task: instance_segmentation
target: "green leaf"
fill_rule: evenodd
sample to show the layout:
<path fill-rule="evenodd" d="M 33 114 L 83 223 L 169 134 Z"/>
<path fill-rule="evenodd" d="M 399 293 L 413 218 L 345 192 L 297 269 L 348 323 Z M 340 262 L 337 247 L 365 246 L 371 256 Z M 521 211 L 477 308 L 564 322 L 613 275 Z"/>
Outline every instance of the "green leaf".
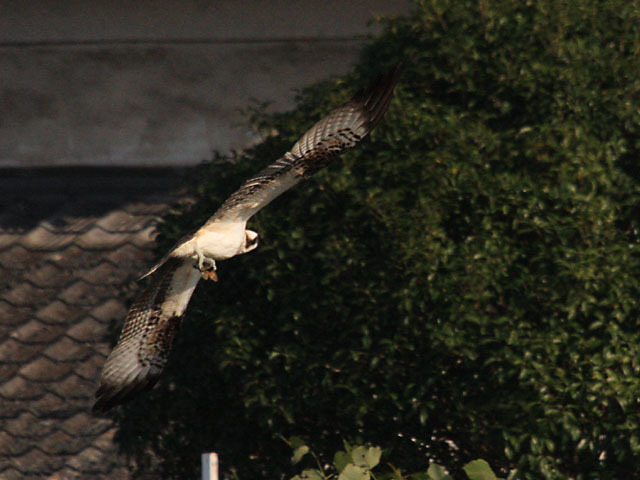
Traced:
<path fill-rule="evenodd" d="M 339 473 L 343 471 L 347 464 L 351 463 L 351 455 L 344 451 L 337 451 L 334 456 L 333 463 L 336 469 Z"/>
<path fill-rule="evenodd" d="M 291 459 L 292 464 L 297 464 L 310 450 L 308 446 L 306 445 L 302 445 L 295 449 Z"/>
<path fill-rule="evenodd" d="M 292 449 L 297 449 L 297 448 L 305 445 L 305 441 L 299 437 L 295 436 L 292 436 L 288 438 L 290 439 L 285 439 L 285 440 Z"/>
<path fill-rule="evenodd" d="M 403 480 L 404 478 L 402 472 L 402 470 L 393 466 L 394 465 L 389 465 L 391 469 L 391 473 L 386 475 L 382 477 L 378 476 L 377 479 L 383 478 L 387 478 L 395 480 Z"/>
<path fill-rule="evenodd" d="M 355 465 L 369 469 L 373 468 L 379 463 L 381 456 L 383 450 L 379 447 L 370 447 L 358 446 L 351 452 L 351 456 Z"/>
<path fill-rule="evenodd" d="M 412 480 L 431 480 L 431 478 L 428 474 L 427 472 L 418 472 L 420 473 L 415 473 L 410 475 L 409 478 Z"/>
<path fill-rule="evenodd" d="M 477 459 L 465 465 L 463 469 L 469 478 L 471 480 L 498 480 L 498 478 L 491 469 L 489 465 L 486 461 L 481 459 Z"/>
<path fill-rule="evenodd" d="M 421 425 L 425 425 L 428 419 L 428 412 L 424 409 L 423 408 L 420 412 L 419 419 Z"/>
<path fill-rule="evenodd" d="M 453 477 L 451 477 L 443 466 L 433 463 L 429 467 L 426 473 L 426 478 L 430 480 L 453 480 Z"/>
<path fill-rule="evenodd" d="M 337 480 L 370 480 L 370 475 L 369 471 L 362 467 L 351 464 L 348 464 L 340 474 Z"/>

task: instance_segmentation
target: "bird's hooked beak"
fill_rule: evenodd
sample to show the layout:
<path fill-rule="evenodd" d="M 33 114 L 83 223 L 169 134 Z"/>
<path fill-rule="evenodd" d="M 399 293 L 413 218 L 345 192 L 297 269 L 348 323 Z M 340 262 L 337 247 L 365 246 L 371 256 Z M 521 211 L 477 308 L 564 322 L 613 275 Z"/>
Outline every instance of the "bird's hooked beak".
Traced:
<path fill-rule="evenodd" d="M 253 250 L 258 247 L 259 240 L 259 236 L 257 232 L 249 230 L 245 230 L 245 244 L 244 251 L 241 253 L 246 253 Z"/>

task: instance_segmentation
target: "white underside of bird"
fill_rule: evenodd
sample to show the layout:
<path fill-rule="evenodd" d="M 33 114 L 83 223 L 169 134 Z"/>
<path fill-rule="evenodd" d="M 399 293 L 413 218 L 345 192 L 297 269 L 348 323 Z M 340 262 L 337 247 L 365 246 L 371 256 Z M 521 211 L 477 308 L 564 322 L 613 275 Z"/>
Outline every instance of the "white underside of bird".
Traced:
<path fill-rule="evenodd" d="M 237 255 L 249 252 L 257 247 L 258 233 L 246 229 L 246 221 L 240 221 L 218 222 L 205 225 L 196 231 L 189 240 L 180 243 L 170 252 L 172 256 L 184 258 L 192 258 L 194 262 L 194 267 L 200 270 L 203 278 L 217 281 L 216 268 L 216 261 L 225 260 Z M 142 277 L 146 277 L 152 274 L 161 266 L 165 258 Z"/>
<path fill-rule="evenodd" d="M 246 241 L 246 222 L 230 222 L 228 223 L 217 223 L 198 230 L 194 235 L 192 239 L 177 247 L 174 252 L 176 256 L 198 258 L 202 255 L 206 258 L 217 260 L 222 260 L 230 258 L 243 252 Z"/>

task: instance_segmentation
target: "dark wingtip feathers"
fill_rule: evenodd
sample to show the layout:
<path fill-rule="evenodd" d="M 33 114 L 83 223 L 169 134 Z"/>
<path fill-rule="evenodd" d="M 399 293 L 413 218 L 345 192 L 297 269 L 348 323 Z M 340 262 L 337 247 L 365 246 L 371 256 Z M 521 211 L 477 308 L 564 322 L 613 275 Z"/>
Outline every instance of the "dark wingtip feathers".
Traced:
<path fill-rule="evenodd" d="M 369 114 L 368 125 L 369 132 L 376 126 L 383 116 L 387 109 L 393 94 L 394 89 L 401 73 L 402 65 L 400 63 L 378 77 L 366 88 L 355 94 L 352 101 L 360 103 Z"/>
<path fill-rule="evenodd" d="M 164 364 L 152 366 L 147 363 L 141 364 L 139 359 L 140 349 L 145 348 L 141 343 L 146 339 L 141 332 L 146 328 L 139 326 L 149 321 L 150 312 L 163 303 L 167 290 L 171 284 L 175 270 L 182 264 L 183 260 L 169 256 L 166 262 L 160 266 L 150 279 L 147 285 L 139 294 L 130 308 L 118 343 L 109 356 L 103 368 L 99 387 L 95 394 L 95 402 L 92 408 L 92 413 L 103 413 L 120 404 L 125 403 L 140 393 L 149 390 L 157 383 Z M 157 345 L 155 350 L 165 348 L 167 356 L 175 330 L 175 324 L 169 321 L 161 324 L 165 327 L 158 333 L 159 324 L 155 324 L 155 334 L 157 338 L 162 333 L 170 335 L 168 344 Z M 190 262 L 187 262 L 189 271 L 191 269 Z"/>
<path fill-rule="evenodd" d="M 149 375 L 145 378 L 139 378 L 139 376 L 122 385 L 117 385 L 101 384 L 95 394 L 96 399 L 91 409 L 92 413 L 97 414 L 104 413 L 116 406 L 127 402 L 132 398 L 143 392 L 150 390 L 156 384 L 159 377 Z"/>

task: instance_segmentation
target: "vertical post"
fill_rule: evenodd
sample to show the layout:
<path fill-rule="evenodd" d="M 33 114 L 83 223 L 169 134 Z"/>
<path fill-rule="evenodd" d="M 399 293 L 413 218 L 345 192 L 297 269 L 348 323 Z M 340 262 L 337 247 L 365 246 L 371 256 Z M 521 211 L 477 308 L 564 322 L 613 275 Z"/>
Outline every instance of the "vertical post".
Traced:
<path fill-rule="evenodd" d="M 202 471 L 202 480 L 218 480 L 218 457 L 217 453 L 212 452 L 208 453 L 204 453 L 201 455 Z"/>

